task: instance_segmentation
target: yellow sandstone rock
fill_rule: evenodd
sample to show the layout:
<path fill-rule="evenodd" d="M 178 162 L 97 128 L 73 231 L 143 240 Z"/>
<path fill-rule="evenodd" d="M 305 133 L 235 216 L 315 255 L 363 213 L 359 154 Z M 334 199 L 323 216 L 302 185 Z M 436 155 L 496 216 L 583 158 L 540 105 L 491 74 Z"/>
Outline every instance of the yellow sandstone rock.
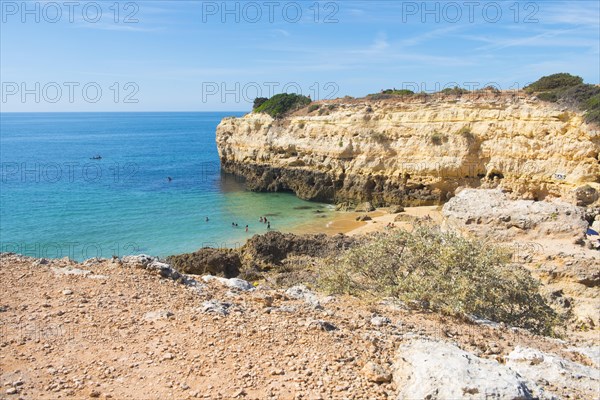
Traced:
<path fill-rule="evenodd" d="M 292 190 L 301 198 L 339 203 L 359 203 L 368 200 L 376 206 L 393 204 L 420 205 L 443 203 L 460 187 L 501 187 L 522 198 L 541 199 L 551 196 L 568 198 L 574 202 L 574 190 L 588 184 L 594 189 L 599 189 L 600 167 L 598 155 L 600 148 L 600 128 L 584 123 L 582 114 L 555 104 L 540 101 L 523 93 L 498 95 L 472 94 L 461 96 L 416 96 L 387 100 L 345 99 L 319 102 L 319 112 L 308 112 L 308 106 L 278 121 L 265 114 L 250 113 L 241 118 L 225 118 L 217 128 L 217 142 L 223 170 L 245 176 L 252 190 L 269 191 Z M 590 202 L 599 202 L 594 194 Z"/>

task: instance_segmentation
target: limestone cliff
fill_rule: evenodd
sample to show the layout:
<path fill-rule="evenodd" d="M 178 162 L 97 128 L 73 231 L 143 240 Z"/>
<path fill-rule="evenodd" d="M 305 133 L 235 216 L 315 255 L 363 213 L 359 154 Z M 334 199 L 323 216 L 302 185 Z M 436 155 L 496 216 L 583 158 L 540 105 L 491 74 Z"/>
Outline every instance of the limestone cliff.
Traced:
<path fill-rule="evenodd" d="M 586 193 L 585 203 L 596 203 L 600 179 L 599 151 L 600 147 L 600 131 L 597 126 L 585 124 L 581 113 L 537 100 L 524 94 L 487 94 L 461 96 L 416 96 L 378 100 L 366 99 L 340 99 L 315 103 L 277 121 L 268 115 L 251 113 L 239 118 L 225 118 L 217 128 L 217 143 L 223 171 L 246 177 L 249 189 L 263 191 L 292 191 L 304 199 L 353 204 L 370 200 L 375 206 L 388 204 L 419 205 L 441 203 L 453 196 L 455 189 L 461 186 L 478 187 L 501 187 L 523 198 L 540 199 L 550 196 L 573 198 L 575 193 Z M 588 184 L 587 191 L 573 190 Z"/>

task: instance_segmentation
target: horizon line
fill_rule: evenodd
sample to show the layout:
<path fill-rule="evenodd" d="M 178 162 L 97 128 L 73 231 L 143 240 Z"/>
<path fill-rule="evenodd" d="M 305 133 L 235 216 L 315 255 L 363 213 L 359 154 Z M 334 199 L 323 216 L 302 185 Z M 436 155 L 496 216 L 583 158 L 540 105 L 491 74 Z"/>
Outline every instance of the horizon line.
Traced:
<path fill-rule="evenodd" d="M 43 113 L 47 114 L 70 113 L 189 113 L 200 112 L 213 113 L 236 112 L 236 113 L 243 112 L 250 112 L 252 111 L 238 110 L 210 110 L 206 111 L 192 110 L 163 111 L 154 111 L 146 110 L 144 111 L 0 111 L 0 114 L 14 114 L 37 113 L 41 114 Z"/>

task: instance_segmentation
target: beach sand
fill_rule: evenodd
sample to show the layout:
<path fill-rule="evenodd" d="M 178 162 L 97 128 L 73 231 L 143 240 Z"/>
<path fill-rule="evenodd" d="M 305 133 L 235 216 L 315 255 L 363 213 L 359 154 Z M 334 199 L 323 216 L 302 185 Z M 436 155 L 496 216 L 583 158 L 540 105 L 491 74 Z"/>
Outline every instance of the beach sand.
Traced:
<path fill-rule="evenodd" d="M 356 235 L 384 231 L 387 224 L 391 222 L 398 228 L 411 229 L 411 222 L 394 222 L 397 215 L 404 215 L 416 217 L 422 217 L 429 216 L 435 223 L 441 223 L 442 219 L 441 210 L 439 206 L 422 206 L 420 207 L 406 207 L 404 212 L 395 214 L 390 214 L 387 208 L 381 208 L 369 213 L 359 212 L 336 212 L 331 216 L 320 219 L 316 219 L 293 229 L 292 232 L 298 234 L 309 234 L 324 233 L 330 235 L 341 233 L 349 235 Z M 356 218 L 365 214 L 370 216 L 373 220 L 365 221 L 357 221 Z"/>

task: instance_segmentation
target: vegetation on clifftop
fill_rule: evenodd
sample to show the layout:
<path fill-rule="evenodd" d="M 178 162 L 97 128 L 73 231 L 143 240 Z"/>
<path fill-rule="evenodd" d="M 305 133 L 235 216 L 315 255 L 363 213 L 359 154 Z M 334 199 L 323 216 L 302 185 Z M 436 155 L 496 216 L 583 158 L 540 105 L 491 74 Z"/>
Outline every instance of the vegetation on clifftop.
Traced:
<path fill-rule="evenodd" d="M 584 84 L 581 77 L 572 75 L 567 73 L 559 73 L 542 77 L 537 81 L 523 88 L 527 93 L 536 95 L 540 100 L 560 103 L 580 110 L 585 112 L 585 118 L 586 122 L 600 124 L 600 87 L 589 84 Z"/>
<path fill-rule="evenodd" d="M 274 96 L 267 100 L 263 98 L 257 98 L 254 103 L 255 109 L 254 107 L 253 112 L 260 113 L 265 113 L 277 119 L 281 118 L 287 114 L 305 106 L 311 103 L 311 98 L 302 95 L 283 93 Z"/>
<path fill-rule="evenodd" d="M 415 95 L 413 91 L 406 89 L 397 89 L 389 89 L 383 90 L 379 93 L 370 94 L 366 97 L 372 100 L 380 100 L 397 97 L 398 96 L 410 96 Z"/>
<path fill-rule="evenodd" d="M 443 233 L 437 228 L 420 224 L 411 232 L 402 230 L 380 235 L 376 239 L 348 250 L 339 257 L 331 258 L 322 264 L 320 281 L 322 286 L 331 292 L 379 298 L 390 297 L 399 299 L 413 306 L 456 316 L 466 316 L 471 315 L 528 329 L 540 334 L 553 335 L 555 327 L 559 325 L 559 318 L 539 293 L 537 281 L 522 267 L 510 263 L 510 253 L 498 247 L 449 233 Z"/>

